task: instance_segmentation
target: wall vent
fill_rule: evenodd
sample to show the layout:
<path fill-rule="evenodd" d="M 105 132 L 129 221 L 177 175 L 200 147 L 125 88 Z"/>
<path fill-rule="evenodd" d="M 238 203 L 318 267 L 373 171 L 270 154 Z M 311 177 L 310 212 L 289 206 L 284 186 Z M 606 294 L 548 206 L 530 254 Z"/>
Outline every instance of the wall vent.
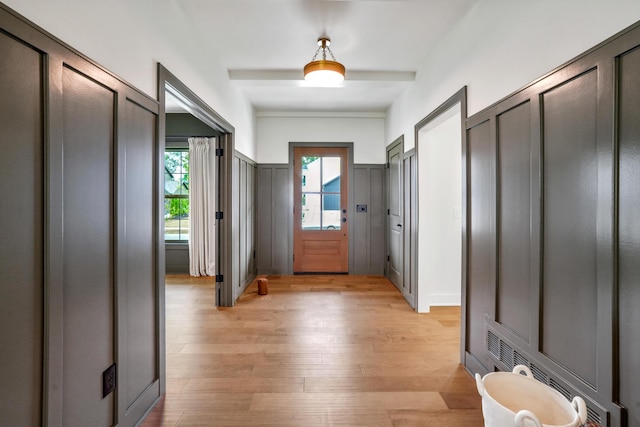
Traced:
<path fill-rule="evenodd" d="M 500 341 L 498 337 L 496 335 L 489 331 L 487 335 L 487 347 L 490 353 L 499 359 L 500 357 Z"/>
<path fill-rule="evenodd" d="M 588 421 L 594 422 L 598 424 L 602 424 L 602 418 L 600 414 L 592 409 L 591 407 L 587 405 L 587 417 Z"/>
<path fill-rule="evenodd" d="M 501 338 L 491 331 L 487 331 L 487 349 L 492 356 L 501 363 L 496 366 L 498 369 L 510 371 L 517 365 L 523 365 L 529 367 L 535 379 L 553 388 L 562 394 L 568 400 L 572 400 L 572 393 L 558 381 L 548 375 L 544 370 L 532 363 L 524 356 Z M 588 421 L 604 426 L 602 423 L 603 417 L 606 413 L 595 409 L 596 404 L 582 396 L 587 404 L 587 413 Z"/>
<path fill-rule="evenodd" d="M 506 365 L 508 369 L 512 370 L 514 367 L 513 361 L 514 357 L 514 353 L 512 347 L 510 346 L 502 340 L 500 340 L 500 360 Z"/>
<path fill-rule="evenodd" d="M 535 379 L 546 384 L 549 384 L 549 379 L 548 375 L 535 365 L 531 363 L 530 367 Z"/>
<path fill-rule="evenodd" d="M 514 351 L 513 357 L 514 365 L 522 365 L 529 366 L 529 361 L 517 351 Z"/>
<path fill-rule="evenodd" d="M 548 385 L 550 386 L 561 393 L 564 397 L 571 401 L 572 398 L 571 393 L 564 387 L 557 382 L 557 381 L 550 377 Z"/>

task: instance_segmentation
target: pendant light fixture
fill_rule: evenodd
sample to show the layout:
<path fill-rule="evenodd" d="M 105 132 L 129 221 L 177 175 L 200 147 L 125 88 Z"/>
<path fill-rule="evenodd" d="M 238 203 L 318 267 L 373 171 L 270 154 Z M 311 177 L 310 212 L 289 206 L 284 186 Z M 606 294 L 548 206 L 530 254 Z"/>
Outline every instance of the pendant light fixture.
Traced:
<path fill-rule="evenodd" d="M 320 37 L 318 40 L 318 47 L 310 63 L 306 64 L 304 68 L 304 76 L 306 81 L 314 85 L 323 86 L 329 86 L 336 85 L 343 81 L 345 77 L 345 68 L 341 63 L 337 62 L 330 48 L 330 39 L 327 37 Z M 329 60 L 325 57 L 328 51 L 332 59 Z M 316 59 L 320 52 L 322 52 L 322 59 Z"/>

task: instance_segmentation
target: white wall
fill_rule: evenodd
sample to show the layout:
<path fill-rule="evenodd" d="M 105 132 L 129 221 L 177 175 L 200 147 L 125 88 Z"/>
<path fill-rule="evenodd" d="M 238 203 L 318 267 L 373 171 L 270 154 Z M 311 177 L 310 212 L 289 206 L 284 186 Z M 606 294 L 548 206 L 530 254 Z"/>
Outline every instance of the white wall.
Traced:
<path fill-rule="evenodd" d="M 480 0 L 476 5 L 426 57 L 418 71 L 415 84 L 400 97 L 388 111 L 386 138 L 387 144 L 405 134 L 405 151 L 414 147 L 414 125 L 463 87 L 468 85 L 468 113 L 471 115 L 492 104 L 610 37 L 640 19 L 640 1 L 636 0 Z"/>
<path fill-rule="evenodd" d="M 83 0 L 1 0 L 7 5 L 56 37 L 150 96 L 157 100 L 157 62 L 161 63 L 226 120 L 234 126 L 236 149 L 251 158 L 256 158 L 253 109 L 238 90 L 230 85 L 226 68 L 219 61 L 209 45 L 205 45 L 199 35 L 183 30 L 190 27 L 177 1 L 130 0 L 87 1 Z"/>
<path fill-rule="evenodd" d="M 418 70 L 414 84 L 397 99 L 387 112 L 385 139 L 387 144 L 404 134 L 404 146 L 407 151 L 415 146 L 414 126 L 463 87 L 467 86 L 468 116 L 473 115 L 579 55 L 640 20 L 640 0 L 479 0 L 475 6 L 426 56 Z M 430 305 L 448 304 L 456 297 L 443 284 L 461 280 L 452 276 L 445 279 L 445 273 L 437 271 L 438 262 L 445 262 L 434 245 L 442 245 L 441 251 L 457 251 L 448 245 L 460 240 L 460 227 L 452 221 L 451 206 L 444 208 L 441 214 L 428 211 L 429 196 L 423 193 L 424 188 L 423 177 L 439 164 L 425 164 L 423 141 L 419 135 L 421 145 L 418 149 L 419 200 L 418 275 L 418 311 L 426 311 Z M 457 240 L 438 235 L 443 229 L 457 226 Z M 449 272 L 460 271 L 460 260 L 457 266 L 450 266 Z M 449 186 L 454 181 L 441 181 Z"/>
<path fill-rule="evenodd" d="M 267 113 L 258 113 L 256 130 L 258 147 L 257 156 L 257 162 L 262 164 L 273 163 L 288 163 L 289 147 L 289 142 L 354 142 L 354 163 L 359 164 L 371 163 L 376 164 L 382 164 L 386 162 L 385 140 L 384 141 L 385 115 L 375 113 L 359 114 L 339 113 L 335 114 Z"/>
<path fill-rule="evenodd" d="M 418 174 L 419 207 L 418 226 L 418 254 L 420 261 L 418 265 L 418 312 L 428 312 L 431 306 L 460 305 L 461 299 L 461 215 L 460 211 L 462 198 L 461 191 L 461 109 L 459 103 L 420 130 L 418 136 L 418 163 L 420 168 Z"/>

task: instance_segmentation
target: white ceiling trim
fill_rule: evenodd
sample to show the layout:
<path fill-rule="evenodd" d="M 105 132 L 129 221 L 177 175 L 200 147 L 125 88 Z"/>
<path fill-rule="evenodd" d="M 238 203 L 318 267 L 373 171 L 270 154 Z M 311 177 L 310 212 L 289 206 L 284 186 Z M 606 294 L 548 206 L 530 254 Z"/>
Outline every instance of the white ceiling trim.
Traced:
<path fill-rule="evenodd" d="M 256 117 L 287 118 L 375 118 L 386 119 L 386 112 L 341 112 L 337 111 L 325 112 L 291 111 L 275 111 L 267 110 L 265 111 L 256 111 Z"/>

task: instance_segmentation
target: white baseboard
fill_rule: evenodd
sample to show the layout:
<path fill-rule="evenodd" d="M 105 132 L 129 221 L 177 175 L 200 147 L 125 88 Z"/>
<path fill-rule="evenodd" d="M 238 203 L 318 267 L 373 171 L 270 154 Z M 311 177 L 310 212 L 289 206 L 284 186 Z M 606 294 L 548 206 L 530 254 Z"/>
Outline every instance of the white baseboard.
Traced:
<path fill-rule="evenodd" d="M 454 294 L 434 294 L 428 295 L 427 299 L 429 306 L 461 306 L 461 294 L 456 293 Z"/>

